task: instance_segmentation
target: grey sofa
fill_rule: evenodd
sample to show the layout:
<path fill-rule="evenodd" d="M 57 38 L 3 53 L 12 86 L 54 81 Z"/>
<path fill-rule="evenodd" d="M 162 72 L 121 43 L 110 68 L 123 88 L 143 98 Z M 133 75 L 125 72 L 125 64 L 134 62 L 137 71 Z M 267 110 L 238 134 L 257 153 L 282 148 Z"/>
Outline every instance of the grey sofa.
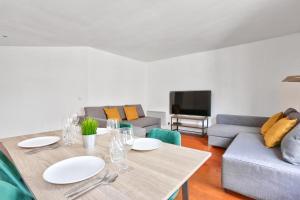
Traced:
<path fill-rule="evenodd" d="M 153 128 L 160 128 L 161 126 L 161 119 L 159 118 L 145 116 L 144 110 L 140 104 L 135 105 L 136 106 L 139 117 L 139 118 L 135 120 L 129 121 L 126 120 L 126 116 L 123 107 L 125 106 L 109 106 L 89 107 L 84 107 L 85 115 L 84 117 L 92 117 L 96 119 L 99 123 L 99 127 L 106 127 L 107 118 L 105 112 L 104 113 L 104 108 L 109 107 L 117 107 L 121 118 L 122 118 L 122 121 L 127 122 L 132 124 L 134 129 L 137 130 L 133 132 L 140 133 L 135 135 L 137 136 L 144 137 L 146 133 L 147 132 L 148 132 Z"/>
<path fill-rule="evenodd" d="M 244 195 L 255 199 L 278 200 L 293 200 L 300 199 L 300 192 L 299 188 L 300 182 L 300 166 L 291 164 L 285 161 L 282 157 L 282 153 L 280 147 L 270 148 L 266 148 L 264 144 L 263 138 L 260 133 L 260 126 L 268 119 L 264 117 L 238 116 L 234 115 L 217 115 L 217 123 L 208 129 L 209 145 L 223 147 L 228 147 L 223 155 L 222 168 L 222 186 L 226 189 L 240 193 Z M 300 125 L 299 124 L 291 131 L 300 132 Z"/>

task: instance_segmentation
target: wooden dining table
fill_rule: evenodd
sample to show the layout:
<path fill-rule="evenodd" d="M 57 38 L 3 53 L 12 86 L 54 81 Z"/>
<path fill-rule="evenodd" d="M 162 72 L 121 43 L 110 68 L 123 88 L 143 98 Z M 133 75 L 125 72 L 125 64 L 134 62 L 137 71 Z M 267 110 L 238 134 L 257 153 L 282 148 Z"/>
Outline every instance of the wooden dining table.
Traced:
<path fill-rule="evenodd" d="M 161 144 L 160 148 L 150 151 L 140 151 L 130 150 L 127 157 L 129 168 L 126 172 L 120 173 L 116 181 L 111 184 L 101 186 L 78 198 L 86 200 L 99 199 L 124 200 L 166 200 L 176 191 L 182 186 L 183 196 L 184 200 L 188 200 L 188 180 L 208 159 L 211 155 L 211 153 L 165 143 Z M 59 185 L 48 183 L 43 178 L 43 172 L 50 166 L 59 161 L 76 156 L 90 155 L 99 157 L 109 162 L 107 158 L 109 150 L 110 134 L 97 136 L 95 148 L 91 150 L 85 149 L 80 138 L 78 138 L 77 142 L 69 146 L 63 144 L 62 140 L 59 141 L 61 147 L 51 150 L 44 150 L 34 154 L 26 154 L 27 149 L 21 148 L 16 145 L 23 140 L 40 136 L 62 136 L 62 131 L 52 131 L 35 134 L 32 134 L 2 139 L 1 141 L 21 175 L 25 183 L 31 191 L 37 200 L 62 200 L 66 199 L 64 194 L 79 183 Z M 89 179 L 84 181 L 88 183 Z"/>

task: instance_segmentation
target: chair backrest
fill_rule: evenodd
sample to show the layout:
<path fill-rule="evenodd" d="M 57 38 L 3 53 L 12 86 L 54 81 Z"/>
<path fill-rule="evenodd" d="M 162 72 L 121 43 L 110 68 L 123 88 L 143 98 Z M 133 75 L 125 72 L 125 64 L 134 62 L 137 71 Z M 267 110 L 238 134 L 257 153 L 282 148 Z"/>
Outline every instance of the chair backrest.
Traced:
<path fill-rule="evenodd" d="M 29 200 L 29 198 L 25 197 L 24 199 L 24 195 L 18 188 L 11 184 L 0 180 L 0 192 L 1 200 L 18 200 L 22 199 L 23 200 L 27 199 Z"/>
<path fill-rule="evenodd" d="M 155 138 L 161 140 L 163 142 L 176 145 L 181 146 L 181 134 L 177 131 L 173 131 L 164 129 L 154 128 L 148 133 L 147 137 L 151 138 Z"/>
<path fill-rule="evenodd" d="M 127 122 L 121 122 L 119 124 L 121 129 L 122 128 L 133 128 L 133 125 L 131 123 Z"/>
<path fill-rule="evenodd" d="M 0 153 L 0 160 L 2 160 L 7 166 L 11 172 L 14 176 L 19 178 L 21 181 L 21 177 L 18 171 L 14 165 L 1 150 Z"/>
<path fill-rule="evenodd" d="M 22 180 L 21 176 L 20 175 L 14 166 L 5 155 L 1 152 L 0 161 L 0 180 L 8 183 L 14 186 L 20 190 L 23 194 L 25 196 L 29 197 L 30 200 L 33 196 L 27 187 Z"/>

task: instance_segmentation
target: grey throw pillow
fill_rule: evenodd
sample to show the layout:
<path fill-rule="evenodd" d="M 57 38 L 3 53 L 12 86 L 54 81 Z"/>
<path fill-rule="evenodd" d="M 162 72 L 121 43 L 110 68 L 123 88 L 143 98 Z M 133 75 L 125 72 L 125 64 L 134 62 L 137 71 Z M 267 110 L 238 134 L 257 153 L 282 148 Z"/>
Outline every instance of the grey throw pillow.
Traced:
<path fill-rule="evenodd" d="M 293 108 L 289 108 L 284 112 L 284 116 L 288 116 L 289 114 L 295 112 L 299 112 L 295 109 Z"/>
<path fill-rule="evenodd" d="M 292 164 L 296 165 L 300 165 L 300 124 L 299 124 L 291 130 L 283 139 L 281 143 L 281 149 L 282 155 L 284 160 Z"/>
<path fill-rule="evenodd" d="M 289 120 L 290 118 L 292 120 L 293 119 L 297 119 L 297 123 L 299 123 L 300 121 L 300 113 L 298 112 L 293 112 L 291 113 L 287 116 Z"/>

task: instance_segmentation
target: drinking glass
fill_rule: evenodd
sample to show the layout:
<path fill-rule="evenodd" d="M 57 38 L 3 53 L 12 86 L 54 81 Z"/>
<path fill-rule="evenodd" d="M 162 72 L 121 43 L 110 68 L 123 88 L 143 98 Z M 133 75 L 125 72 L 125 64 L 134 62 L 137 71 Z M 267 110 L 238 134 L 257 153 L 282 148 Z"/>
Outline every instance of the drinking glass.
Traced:
<path fill-rule="evenodd" d="M 69 117 L 64 124 L 63 129 L 63 141 L 65 145 L 71 145 L 73 141 L 72 126 L 71 120 L 72 121 Z"/>
<path fill-rule="evenodd" d="M 119 138 L 120 142 L 125 150 L 128 152 L 132 147 L 134 142 L 133 129 L 131 128 L 127 128 L 128 127 L 124 128 L 120 128 L 119 134 Z"/>
<path fill-rule="evenodd" d="M 119 121 L 115 119 L 108 119 L 107 122 L 107 128 L 111 130 L 111 129 L 115 129 L 119 128 Z"/>
<path fill-rule="evenodd" d="M 79 123 L 79 117 L 77 113 L 75 113 L 72 117 L 72 122 L 76 127 Z"/>
<path fill-rule="evenodd" d="M 113 137 L 110 144 L 110 158 L 112 163 L 117 165 L 120 169 L 124 169 L 124 165 L 125 167 L 127 166 L 125 162 L 126 156 L 126 152 L 117 137 Z"/>

